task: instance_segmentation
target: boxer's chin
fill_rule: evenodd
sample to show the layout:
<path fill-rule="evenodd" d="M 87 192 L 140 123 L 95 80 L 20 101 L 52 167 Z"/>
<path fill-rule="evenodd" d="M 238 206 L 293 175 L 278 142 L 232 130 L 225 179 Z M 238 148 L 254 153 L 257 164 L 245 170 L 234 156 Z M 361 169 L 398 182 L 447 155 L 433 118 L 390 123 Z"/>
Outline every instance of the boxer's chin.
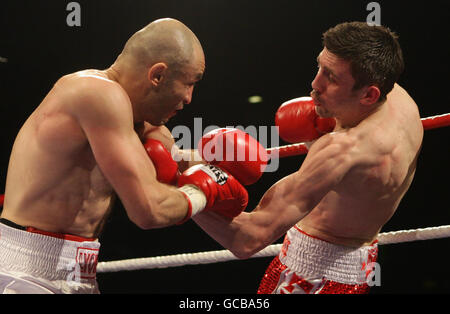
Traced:
<path fill-rule="evenodd" d="M 320 105 L 316 105 L 315 108 L 316 113 L 322 118 L 329 118 L 333 117 L 333 114 L 327 110 L 322 106 Z"/>

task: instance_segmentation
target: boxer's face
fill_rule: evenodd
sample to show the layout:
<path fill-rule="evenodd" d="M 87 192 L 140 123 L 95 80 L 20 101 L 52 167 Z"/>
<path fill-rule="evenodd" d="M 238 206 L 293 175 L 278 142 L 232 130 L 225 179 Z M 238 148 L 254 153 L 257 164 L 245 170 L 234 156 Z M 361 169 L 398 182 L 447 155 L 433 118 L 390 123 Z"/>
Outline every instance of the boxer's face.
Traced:
<path fill-rule="evenodd" d="M 168 78 L 162 85 L 159 90 L 159 106 L 156 114 L 158 116 L 152 118 L 158 121 L 157 125 L 161 125 L 166 123 L 175 115 L 177 111 L 182 110 L 184 106 L 191 102 L 194 88 L 197 82 L 201 80 L 205 69 L 205 65 L 203 53 L 199 54 L 194 54 L 194 57 L 191 63 L 176 71 L 171 75 Z"/>
<path fill-rule="evenodd" d="M 360 95 L 353 90 L 355 81 L 351 74 L 349 62 L 339 58 L 324 48 L 317 58 L 318 66 L 318 71 L 311 85 L 313 89 L 311 96 L 314 100 L 316 104 L 316 112 L 323 117 L 335 117 L 339 118 L 348 116 L 356 107 L 359 103 Z"/>

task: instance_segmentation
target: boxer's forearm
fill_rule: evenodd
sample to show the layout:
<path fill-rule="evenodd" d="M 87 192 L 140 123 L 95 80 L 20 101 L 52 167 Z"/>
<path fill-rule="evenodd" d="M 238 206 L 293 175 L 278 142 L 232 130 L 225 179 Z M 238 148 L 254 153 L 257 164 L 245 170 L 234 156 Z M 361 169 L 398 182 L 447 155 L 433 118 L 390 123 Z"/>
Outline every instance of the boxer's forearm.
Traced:
<path fill-rule="evenodd" d="M 287 224 L 281 219 L 275 219 L 274 215 L 268 211 L 276 211 L 276 207 L 263 209 L 259 208 L 250 213 L 244 212 L 232 220 L 226 218 L 217 214 L 209 212 L 200 213 L 192 219 L 210 236 L 225 248 L 231 251 L 237 257 L 243 259 L 248 258 L 255 254 L 281 237 L 291 226 Z"/>
<path fill-rule="evenodd" d="M 284 178 L 271 187 L 264 195 L 256 208 L 250 212 L 243 212 L 232 220 L 213 213 L 205 212 L 198 215 L 193 218 L 200 227 L 225 248 L 229 250 L 236 256 L 240 258 L 248 258 L 280 238 L 294 225 L 305 216 L 309 213 L 313 206 L 309 200 L 308 193 L 302 193 L 302 189 L 296 189 L 295 180 L 296 182 L 295 173 Z"/>
<path fill-rule="evenodd" d="M 193 217 L 193 220 L 211 237 L 226 249 L 230 250 L 234 255 L 240 258 L 247 258 L 249 257 L 247 244 L 254 243 L 255 241 L 254 235 L 257 234 L 250 231 L 251 227 L 249 219 L 251 214 L 244 212 L 232 220 L 213 212 L 203 212 Z"/>
<path fill-rule="evenodd" d="M 118 194 L 121 199 L 130 220 L 142 229 L 149 229 L 167 227 L 179 223 L 187 215 L 189 205 L 183 194 L 173 186 L 162 184 L 157 181 L 152 184 L 140 187 L 131 183 L 129 191 L 125 191 L 124 195 Z"/>

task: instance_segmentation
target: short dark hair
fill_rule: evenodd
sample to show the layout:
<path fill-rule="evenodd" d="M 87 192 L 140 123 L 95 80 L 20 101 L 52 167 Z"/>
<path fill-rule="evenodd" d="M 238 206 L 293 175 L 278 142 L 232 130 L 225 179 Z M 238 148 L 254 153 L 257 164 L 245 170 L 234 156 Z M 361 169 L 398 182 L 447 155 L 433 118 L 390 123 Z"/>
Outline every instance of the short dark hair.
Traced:
<path fill-rule="evenodd" d="M 404 65 L 403 54 L 398 40 L 398 36 L 387 27 L 379 26 L 371 26 L 364 22 L 346 22 L 329 29 L 323 35 L 323 44 L 325 48 L 333 54 L 340 58 L 350 62 L 351 73 L 356 82 L 355 83 L 354 90 L 370 85 L 376 85 L 381 91 L 380 100 L 384 101 L 403 71 Z"/>

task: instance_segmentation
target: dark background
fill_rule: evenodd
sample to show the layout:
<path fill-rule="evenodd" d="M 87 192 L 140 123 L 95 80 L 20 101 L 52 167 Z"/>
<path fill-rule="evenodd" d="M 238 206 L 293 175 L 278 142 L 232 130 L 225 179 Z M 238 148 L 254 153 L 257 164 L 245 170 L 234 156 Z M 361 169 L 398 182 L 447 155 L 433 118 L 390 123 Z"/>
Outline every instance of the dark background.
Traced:
<path fill-rule="evenodd" d="M 203 128 L 209 125 L 227 126 L 274 125 L 274 112 L 281 103 L 291 98 L 308 95 L 316 69 L 316 57 L 321 50 L 321 33 L 343 21 L 366 21 L 368 1 L 303 1 L 197 0 L 135 1 L 103 0 L 77 1 L 81 6 L 81 27 L 69 27 L 66 23 L 66 6 L 70 1 L 20 1 L 6 0 L 1 4 L 0 56 L 7 58 L 8 63 L 0 63 L 1 102 L 0 123 L 1 127 L 0 186 L 3 192 L 9 156 L 15 136 L 27 117 L 38 105 L 57 79 L 62 75 L 86 68 L 104 69 L 111 65 L 127 40 L 133 33 L 157 18 L 170 17 L 179 19 L 194 31 L 202 43 L 206 57 L 206 72 L 203 80 L 195 90 L 192 103 L 167 125 L 171 129 L 178 124 L 193 128 L 194 117 L 202 117 Z M 448 1 L 432 1 L 425 2 L 395 1 L 377 1 L 381 6 L 381 23 L 399 34 L 407 68 L 399 82 L 417 102 L 422 118 L 449 112 L 449 23 L 450 13 Z M 262 276 L 272 257 L 203 265 L 127 272 L 98 274 L 100 289 L 104 293 L 255 293 Z M 414 182 L 395 215 L 383 228 L 383 232 L 450 224 L 448 197 L 449 189 L 450 127 L 427 131 Z M 448 264 L 450 240 L 442 239 L 380 246 L 381 286 L 372 289 L 372 293 L 450 293 L 450 272 Z M 183 225 L 155 230 L 140 230 L 129 221 L 122 206 L 117 203 L 100 239 L 102 244 L 100 260 L 105 261 L 217 250 L 222 248 L 191 221 Z M 250 197 L 249 209 L 253 208 L 267 189 L 280 178 L 296 170 L 301 164 L 303 157 L 290 157 L 281 160 L 279 171 L 265 174 L 258 183 L 248 188 Z M 248 104 L 247 97 L 261 94 L 263 103 Z"/>

